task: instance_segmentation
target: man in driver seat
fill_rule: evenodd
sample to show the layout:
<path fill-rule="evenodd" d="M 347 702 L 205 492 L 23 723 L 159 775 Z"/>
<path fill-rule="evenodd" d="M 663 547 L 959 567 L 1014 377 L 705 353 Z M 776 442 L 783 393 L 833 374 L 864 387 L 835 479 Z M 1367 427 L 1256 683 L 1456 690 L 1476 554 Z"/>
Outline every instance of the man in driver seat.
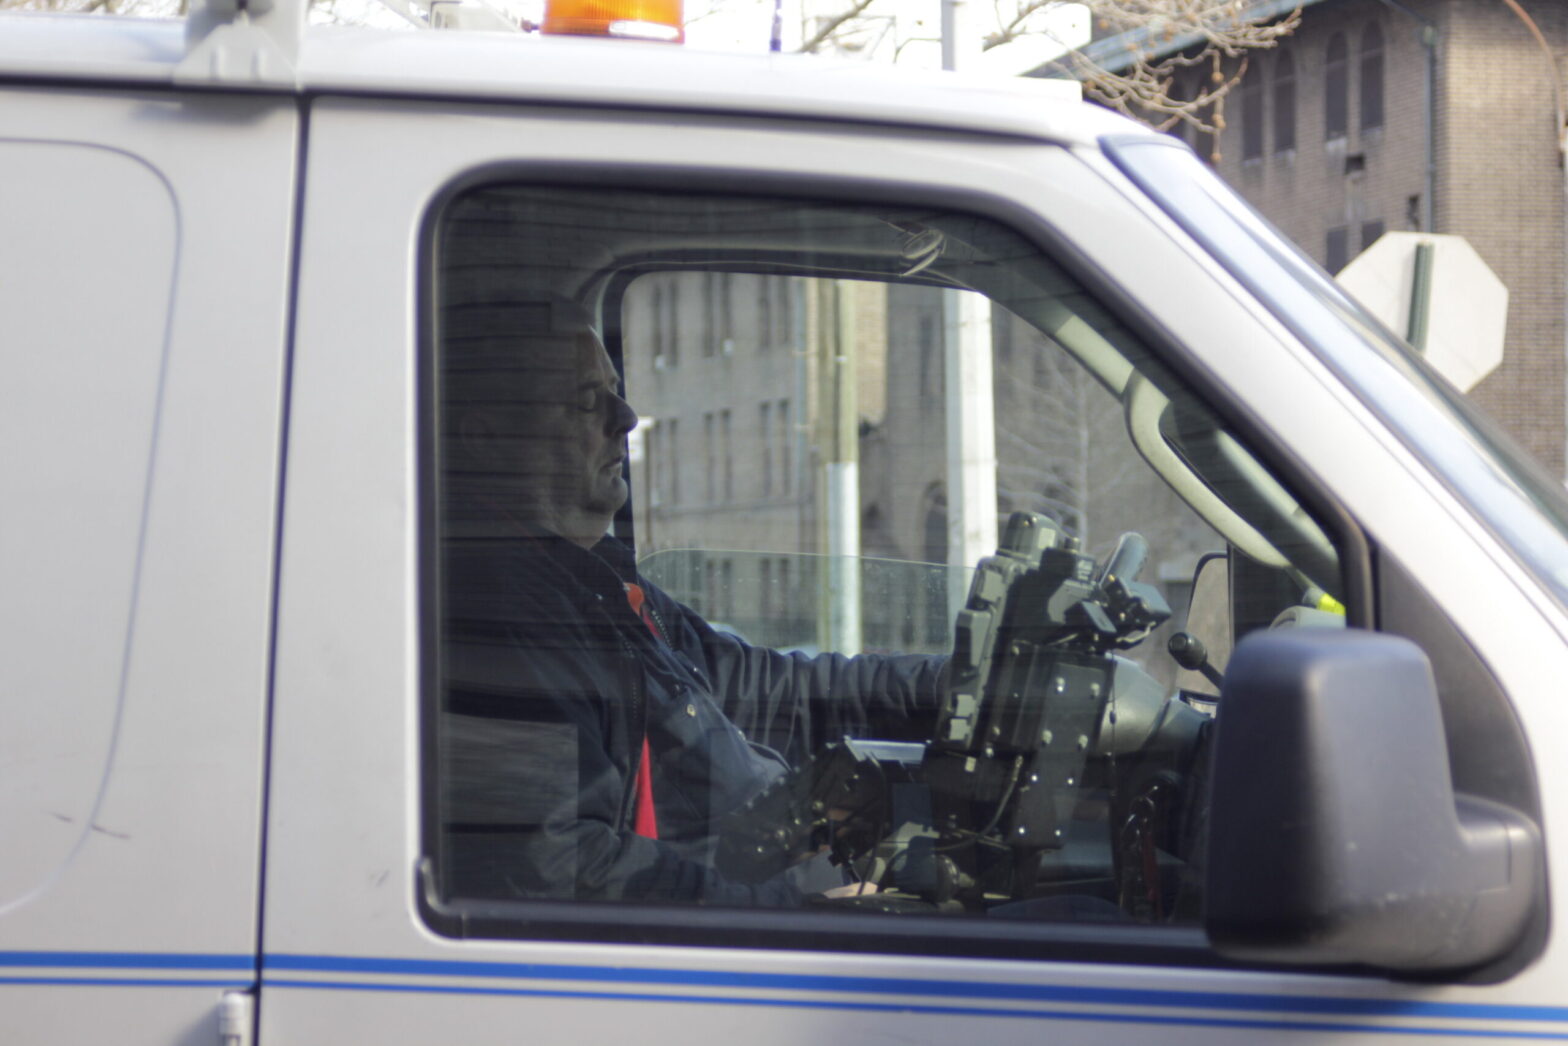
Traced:
<path fill-rule="evenodd" d="M 822 858 L 805 860 L 753 882 L 728 878 L 714 866 L 721 823 L 812 752 L 848 734 L 927 740 L 936 719 L 944 661 L 935 657 L 782 654 L 714 630 L 702 618 L 638 576 L 631 549 L 606 533 L 628 494 L 624 471 L 628 435 L 639 419 L 621 394 L 619 376 L 584 310 L 558 297 L 462 328 L 449 324 L 440 382 L 442 694 L 438 749 L 442 837 L 439 881 L 447 898 L 627 899 L 791 907 L 812 894 L 844 894 L 858 888 Z"/>

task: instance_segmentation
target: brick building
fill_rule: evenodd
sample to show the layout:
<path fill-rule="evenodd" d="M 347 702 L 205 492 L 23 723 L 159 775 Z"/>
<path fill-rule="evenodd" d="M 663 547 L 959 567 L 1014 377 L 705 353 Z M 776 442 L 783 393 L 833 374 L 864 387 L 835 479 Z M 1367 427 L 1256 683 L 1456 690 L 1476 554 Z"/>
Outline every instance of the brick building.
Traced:
<path fill-rule="evenodd" d="M 1185 138 L 1212 161 L 1221 175 L 1330 272 L 1336 272 L 1386 230 L 1411 230 L 1458 234 L 1466 237 L 1510 290 L 1504 362 L 1469 394 L 1558 476 L 1565 474 L 1568 313 L 1562 132 L 1563 81 L 1568 75 L 1568 6 L 1557 0 L 1517 0 L 1525 18 L 1501 0 L 1302 0 L 1302 25 L 1280 48 L 1250 55 L 1243 84 L 1225 99 L 1219 136 L 1186 131 Z M 1131 41 L 1119 36 L 1092 45 L 1110 66 Z M 1208 71 L 1195 69 L 1177 84 L 1177 97 L 1194 97 L 1195 79 Z M 1292 3 L 1256 3 L 1254 10 L 1265 14 L 1295 7 Z"/>

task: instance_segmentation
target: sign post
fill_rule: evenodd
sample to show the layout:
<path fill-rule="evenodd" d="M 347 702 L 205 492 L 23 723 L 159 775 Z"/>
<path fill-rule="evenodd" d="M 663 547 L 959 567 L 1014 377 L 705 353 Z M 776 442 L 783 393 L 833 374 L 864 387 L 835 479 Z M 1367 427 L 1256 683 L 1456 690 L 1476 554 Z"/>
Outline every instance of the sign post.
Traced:
<path fill-rule="evenodd" d="M 1399 333 L 1460 391 L 1469 391 L 1501 363 L 1503 357 L 1509 290 L 1468 242 L 1461 236 L 1406 232 L 1388 232 L 1341 271 L 1336 280 L 1389 327 Z"/>

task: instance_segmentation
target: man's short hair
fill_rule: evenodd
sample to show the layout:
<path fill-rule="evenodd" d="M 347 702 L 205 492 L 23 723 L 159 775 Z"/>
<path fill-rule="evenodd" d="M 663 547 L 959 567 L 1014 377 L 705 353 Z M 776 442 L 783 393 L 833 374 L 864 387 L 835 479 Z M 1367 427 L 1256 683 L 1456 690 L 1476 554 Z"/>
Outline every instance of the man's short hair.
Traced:
<path fill-rule="evenodd" d="M 477 302 L 449 309 L 440 339 L 441 398 L 449 411 L 502 406 L 517 407 L 569 401 L 578 379 L 582 338 L 600 339 L 588 310 L 575 301 L 560 294 L 514 301 Z"/>

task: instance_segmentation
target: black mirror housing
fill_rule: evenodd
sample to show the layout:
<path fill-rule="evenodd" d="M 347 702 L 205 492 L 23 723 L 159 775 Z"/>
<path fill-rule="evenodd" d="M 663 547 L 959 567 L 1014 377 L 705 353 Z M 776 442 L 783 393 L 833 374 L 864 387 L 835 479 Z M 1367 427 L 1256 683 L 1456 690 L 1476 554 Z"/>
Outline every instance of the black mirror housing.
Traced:
<path fill-rule="evenodd" d="M 1427 657 L 1416 645 L 1400 637 L 1358 630 L 1286 629 L 1252 634 L 1237 646 L 1226 674 L 1214 740 L 1205 923 L 1212 945 L 1223 955 L 1244 960 L 1307 965 L 1363 964 L 1409 972 L 1471 969 L 1503 959 L 1520 942 L 1530 919 L 1544 911 L 1544 857 L 1539 829 L 1528 817 L 1495 803 L 1454 794 L 1435 683 Z"/>

